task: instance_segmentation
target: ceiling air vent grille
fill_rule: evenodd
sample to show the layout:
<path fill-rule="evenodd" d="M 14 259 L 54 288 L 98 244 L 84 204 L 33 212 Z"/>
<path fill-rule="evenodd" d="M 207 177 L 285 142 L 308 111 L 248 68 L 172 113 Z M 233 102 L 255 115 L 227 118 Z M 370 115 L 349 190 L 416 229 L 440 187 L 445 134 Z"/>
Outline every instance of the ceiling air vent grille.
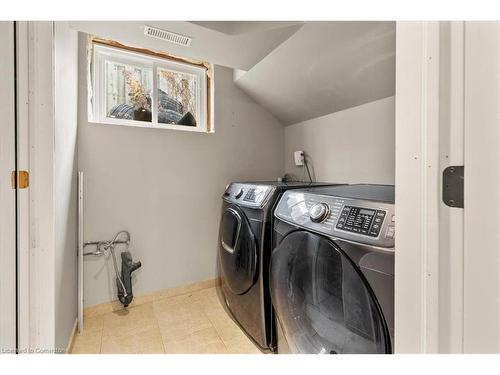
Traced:
<path fill-rule="evenodd" d="M 145 35 L 166 41 L 176 44 L 188 47 L 191 44 L 192 38 L 179 34 L 149 26 L 145 26 L 144 33 Z"/>

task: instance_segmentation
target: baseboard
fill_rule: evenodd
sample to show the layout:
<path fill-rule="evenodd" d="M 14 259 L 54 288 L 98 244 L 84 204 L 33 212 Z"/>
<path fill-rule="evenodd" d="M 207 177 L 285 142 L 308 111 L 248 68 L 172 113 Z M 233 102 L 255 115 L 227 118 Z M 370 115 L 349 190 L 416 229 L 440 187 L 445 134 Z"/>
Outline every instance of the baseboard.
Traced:
<path fill-rule="evenodd" d="M 70 354 L 73 348 L 73 347 L 75 340 L 78 325 L 78 321 L 76 318 L 75 320 L 70 337 L 65 351 L 66 354 Z"/>
<path fill-rule="evenodd" d="M 218 283 L 218 279 L 210 279 L 203 281 L 189 284 L 177 287 L 162 290 L 148 294 L 135 296 L 129 308 L 162 299 L 195 292 L 201 290 L 213 287 Z M 83 312 L 84 318 L 86 317 L 97 316 L 123 309 L 123 307 L 118 300 L 113 300 L 113 301 L 88 307 L 85 307 Z"/>

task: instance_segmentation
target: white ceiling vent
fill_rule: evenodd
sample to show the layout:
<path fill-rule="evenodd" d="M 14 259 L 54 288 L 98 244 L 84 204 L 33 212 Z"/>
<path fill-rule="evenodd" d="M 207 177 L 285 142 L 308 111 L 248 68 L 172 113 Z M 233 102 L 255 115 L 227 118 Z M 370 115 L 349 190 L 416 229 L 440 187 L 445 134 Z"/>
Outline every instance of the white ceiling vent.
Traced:
<path fill-rule="evenodd" d="M 149 26 L 145 26 L 144 33 L 145 35 L 166 41 L 183 46 L 188 46 L 191 44 L 192 38 L 179 34 Z"/>

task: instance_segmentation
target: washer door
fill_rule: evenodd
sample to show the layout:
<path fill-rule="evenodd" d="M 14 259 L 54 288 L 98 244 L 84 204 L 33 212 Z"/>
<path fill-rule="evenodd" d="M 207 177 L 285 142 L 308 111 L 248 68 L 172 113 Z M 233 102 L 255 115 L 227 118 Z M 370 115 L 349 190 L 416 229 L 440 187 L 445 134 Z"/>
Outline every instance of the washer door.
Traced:
<path fill-rule="evenodd" d="M 256 278 L 257 270 L 257 244 L 249 222 L 244 213 L 236 207 L 230 207 L 224 211 L 221 221 L 220 245 L 220 261 L 222 273 L 226 284 L 232 293 L 237 294 L 244 294 L 253 286 Z"/>
<path fill-rule="evenodd" d="M 290 351 L 297 353 L 390 353 L 391 349 L 389 332 L 380 308 L 368 283 L 356 266 L 338 246 L 327 238 L 305 231 L 295 231 L 286 236 L 272 254 L 270 276 L 271 299 Z"/>

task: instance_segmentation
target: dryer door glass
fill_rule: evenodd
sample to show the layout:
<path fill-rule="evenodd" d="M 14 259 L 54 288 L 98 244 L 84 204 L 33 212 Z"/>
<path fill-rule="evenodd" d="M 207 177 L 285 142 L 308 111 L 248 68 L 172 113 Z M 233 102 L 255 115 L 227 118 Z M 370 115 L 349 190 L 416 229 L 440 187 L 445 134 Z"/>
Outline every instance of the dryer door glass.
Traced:
<path fill-rule="evenodd" d="M 305 231 L 296 231 L 286 236 L 273 253 L 271 263 L 271 292 L 272 302 L 289 348 L 294 353 L 391 353 L 389 333 L 380 308 L 368 283 L 356 266 L 340 248 L 327 238 Z"/>
<path fill-rule="evenodd" d="M 221 222 L 220 231 L 220 243 L 219 256 L 223 279 L 223 283 L 229 288 L 232 293 L 238 294 L 242 294 L 248 291 L 253 285 L 256 279 L 257 267 L 257 244 L 249 222 L 244 213 L 238 207 L 230 207 L 224 211 Z"/>

